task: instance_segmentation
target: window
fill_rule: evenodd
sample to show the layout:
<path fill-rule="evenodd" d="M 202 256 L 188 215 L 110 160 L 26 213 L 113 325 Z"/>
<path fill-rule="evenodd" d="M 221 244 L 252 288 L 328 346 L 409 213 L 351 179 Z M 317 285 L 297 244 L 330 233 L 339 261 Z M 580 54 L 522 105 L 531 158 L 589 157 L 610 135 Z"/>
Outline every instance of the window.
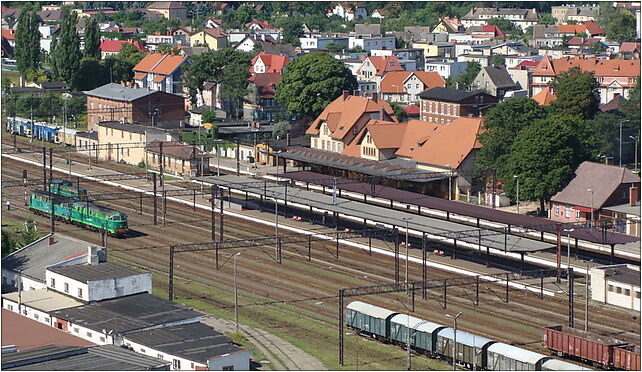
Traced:
<path fill-rule="evenodd" d="M 86 332 L 86 336 L 90 338 L 92 337 L 92 333 L 90 332 Z"/>
<path fill-rule="evenodd" d="M 614 288 L 613 285 L 608 285 L 608 291 L 610 292 L 614 292 Z"/>
<path fill-rule="evenodd" d="M 580 212 L 578 209 L 576 212 L 575 210 L 576 214 L 576 219 L 579 220 L 580 218 L 581 213 Z"/>
<path fill-rule="evenodd" d="M 616 293 L 621 294 L 622 294 L 622 288 L 618 287 L 616 287 Z"/>
<path fill-rule="evenodd" d="M 73 331 L 75 332 L 73 333 L 79 333 L 79 328 L 78 327 L 74 327 Z"/>
<path fill-rule="evenodd" d="M 640 291 L 636 291 L 635 293 L 635 297 L 638 299 L 640 299 L 641 295 Z"/>
<path fill-rule="evenodd" d="M 160 353 L 158 353 L 157 356 L 158 359 L 164 360 L 164 355 Z"/>
<path fill-rule="evenodd" d="M 13 305 L 8 304 L 10 305 L 8 305 L 8 310 L 13 311 Z"/>
<path fill-rule="evenodd" d="M 39 319 L 39 315 L 38 314 L 34 314 L 34 319 L 38 320 Z"/>
<path fill-rule="evenodd" d="M 64 291 L 65 293 L 69 293 L 69 285 L 68 283 L 64 283 Z"/>
<path fill-rule="evenodd" d="M 630 289 L 624 289 L 624 293 L 626 296 L 630 296 Z"/>
<path fill-rule="evenodd" d="M 51 278 L 51 288 L 55 288 L 55 278 Z"/>
<path fill-rule="evenodd" d="M 47 324 L 48 323 L 50 322 L 50 318 L 49 317 L 45 317 L 44 320 Z"/>
<path fill-rule="evenodd" d="M 559 206 L 555 206 L 554 208 L 554 212 L 555 216 L 559 216 L 560 212 L 559 211 Z"/>
<path fill-rule="evenodd" d="M 194 364 L 193 361 L 190 365 L 191 369 L 194 369 Z"/>
<path fill-rule="evenodd" d="M 570 217 L 570 209 L 569 207 L 565 207 L 565 217 L 568 218 Z"/>
<path fill-rule="evenodd" d="M 181 360 L 175 359 L 173 361 L 173 367 L 175 370 L 179 370 L 181 369 L 180 365 L 180 361 Z"/>
<path fill-rule="evenodd" d="M 83 293 L 82 288 L 78 288 L 78 297 L 81 298 L 83 297 Z"/>
<path fill-rule="evenodd" d="M 147 351 L 143 348 L 140 348 L 140 353 L 144 353 Z"/>
<path fill-rule="evenodd" d="M 233 365 L 231 366 L 223 366 L 222 369 L 224 371 L 234 371 L 234 367 Z"/>
<path fill-rule="evenodd" d="M 101 342 L 105 342 L 105 337 L 101 336 L 100 339 Z"/>

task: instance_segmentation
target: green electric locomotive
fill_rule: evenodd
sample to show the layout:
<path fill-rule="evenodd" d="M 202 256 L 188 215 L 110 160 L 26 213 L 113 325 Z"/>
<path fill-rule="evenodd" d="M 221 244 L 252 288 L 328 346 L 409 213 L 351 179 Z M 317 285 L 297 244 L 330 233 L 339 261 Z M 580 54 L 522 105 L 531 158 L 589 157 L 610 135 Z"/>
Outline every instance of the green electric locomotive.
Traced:
<path fill-rule="evenodd" d="M 38 190 L 34 190 L 31 195 L 29 201 L 29 209 L 36 213 L 50 216 L 52 209 L 52 199 L 55 204 L 55 216 L 65 222 L 70 223 L 93 230 L 105 230 L 110 236 L 123 236 L 129 231 L 128 226 L 127 215 L 112 209 L 96 205 L 88 201 L 74 201 L 70 202 L 64 199 L 61 203 L 56 202 L 58 195 L 48 191 Z"/>
<path fill-rule="evenodd" d="M 59 179 L 56 179 L 51 182 L 49 186 L 49 190 L 51 193 L 67 197 L 71 197 L 77 200 L 85 200 L 87 193 L 86 189 L 75 186 L 72 182 Z"/>

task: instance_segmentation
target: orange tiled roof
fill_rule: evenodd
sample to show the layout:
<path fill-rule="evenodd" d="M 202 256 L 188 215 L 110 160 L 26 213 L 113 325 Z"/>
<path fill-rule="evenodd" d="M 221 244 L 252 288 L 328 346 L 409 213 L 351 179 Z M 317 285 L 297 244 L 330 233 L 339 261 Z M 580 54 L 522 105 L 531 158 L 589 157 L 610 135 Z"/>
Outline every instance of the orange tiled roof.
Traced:
<path fill-rule="evenodd" d="M 401 143 L 398 149 L 395 153 L 398 156 L 407 158 L 411 158 L 417 150 L 421 148 L 424 144 L 435 132 L 439 128 L 444 125 L 436 123 L 417 120 L 411 120 L 406 124 L 406 128 Z"/>
<path fill-rule="evenodd" d="M 560 33 L 569 34 L 584 34 L 586 31 L 586 26 L 582 24 L 577 24 L 575 25 L 559 25 L 559 31 Z"/>
<path fill-rule="evenodd" d="M 362 132 L 364 133 L 354 140 L 360 144 L 364 137 L 365 133 L 369 133 L 375 145 L 379 149 L 397 149 L 401 144 L 404 132 L 406 128 L 406 124 L 404 123 L 393 122 L 377 120 L 370 120 L 364 128 Z"/>
<path fill-rule="evenodd" d="M 223 38 L 227 37 L 227 34 L 223 33 L 220 29 L 216 28 L 207 28 L 203 29 L 203 32 L 215 38 Z"/>
<path fill-rule="evenodd" d="M 379 76 L 383 75 L 385 73 L 395 71 L 405 71 L 401 65 L 398 60 L 396 56 L 370 56 L 365 58 L 371 62 L 376 69 L 376 75 Z"/>
<path fill-rule="evenodd" d="M 425 140 L 424 144 L 420 148 L 416 149 L 412 155 L 411 160 L 421 163 L 453 168 L 458 168 L 461 164 L 472 151 L 481 147 L 477 137 L 481 130 L 482 118 L 459 118 L 446 125 L 440 125 L 430 137 Z"/>
<path fill-rule="evenodd" d="M 16 30 L 12 29 L 2 29 L 1 32 L 1 36 L 6 38 L 8 40 L 15 40 Z"/>
<path fill-rule="evenodd" d="M 547 106 L 551 104 L 551 103 L 557 99 L 556 94 L 554 94 L 551 87 L 546 87 L 546 89 L 544 89 L 532 97 L 532 99 L 536 101 L 539 105 L 543 106 Z"/>
<path fill-rule="evenodd" d="M 281 55 L 272 55 L 261 52 L 256 56 L 252 59 L 251 64 L 250 72 L 255 72 L 253 67 L 256 62 L 261 59 L 266 67 L 266 73 L 281 73 L 283 69 L 291 60 L 285 56 Z"/>
<path fill-rule="evenodd" d="M 140 80 L 146 77 L 147 75 L 147 73 L 136 73 L 133 78 L 135 80 Z"/>
<path fill-rule="evenodd" d="M 153 82 L 162 82 L 166 77 L 167 76 L 160 75 L 158 76 L 157 76 L 153 78 Z"/>
<path fill-rule="evenodd" d="M 403 83 L 414 74 L 425 85 L 425 89 L 430 89 L 436 87 L 445 87 L 445 80 L 436 72 L 412 71 L 393 71 L 386 74 L 381 81 L 380 91 L 383 93 L 397 93 L 404 92 Z"/>
<path fill-rule="evenodd" d="M 186 60 L 186 56 L 175 55 L 156 53 L 150 53 L 143 58 L 133 69 L 134 72 L 142 72 L 166 75 L 170 75 Z"/>
<path fill-rule="evenodd" d="M 359 96 L 346 95 L 348 96 L 341 95 L 327 106 L 323 111 L 313 122 L 307 130 L 306 134 L 316 135 L 319 134 L 319 129 L 323 120 L 327 123 L 333 138 L 342 139 L 346 134 L 350 132 L 358 120 L 365 114 L 372 114 L 380 112 L 381 108 L 395 122 L 399 121 L 394 115 L 394 111 L 388 103 L 382 100 L 373 101 L 373 100 Z"/>
<path fill-rule="evenodd" d="M 549 57 L 544 57 L 535 68 L 532 75 L 545 76 L 556 76 L 569 70 L 574 67 L 578 67 L 583 71 L 587 71 L 594 72 L 596 77 L 635 77 L 640 75 L 640 60 L 625 60 L 619 59 L 605 60 L 574 58 L 568 57 L 557 59 L 552 59 Z"/>

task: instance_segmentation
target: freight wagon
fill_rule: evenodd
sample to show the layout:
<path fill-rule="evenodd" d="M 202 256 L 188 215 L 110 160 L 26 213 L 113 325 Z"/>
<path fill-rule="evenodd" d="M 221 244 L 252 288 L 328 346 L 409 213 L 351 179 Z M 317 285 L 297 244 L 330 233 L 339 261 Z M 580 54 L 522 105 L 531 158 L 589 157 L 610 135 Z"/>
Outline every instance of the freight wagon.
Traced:
<path fill-rule="evenodd" d="M 572 328 L 563 326 L 552 326 L 544 328 L 543 343 L 548 349 L 556 352 L 560 356 L 571 356 L 579 359 L 583 361 L 592 363 L 596 366 L 614 367 L 614 353 L 618 350 L 629 345 L 625 342 L 606 337 L 593 334 Z M 626 358 L 625 352 L 621 352 L 621 358 Z"/>
<path fill-rule="evenodd" d="M 613 349 L 613 367 L 626 370 L 637 371 L 641 371 L 640 348 L 635 346 L 625 346 L 623 347 L 617 347 Z"/>
<path fill-rule="evenodd" d="M 463 364 L 470 368 L 518 371 L 530 370 L 534 371 L 545 370 L 586 370 L 586 368 L 563 361 L 556 360 L 551 357 L 510 345 L 498 342 L 460 330 L 456 332 L 456 341 L 455 345 L 455 330 L 439 324 L 358 301 L 354 301 L 347 306 L 347 314 L 346 325 L 362 333 L 374 337 L 384 342 L 389 342 L 400 345 L 405 348 L 409 342 L 411 348 L 430 357 L 436 357 L 451 360 L 455 357 L 456 363 Z M 455 346 L 457 350 L 456 355 L 452 355 Z"/>

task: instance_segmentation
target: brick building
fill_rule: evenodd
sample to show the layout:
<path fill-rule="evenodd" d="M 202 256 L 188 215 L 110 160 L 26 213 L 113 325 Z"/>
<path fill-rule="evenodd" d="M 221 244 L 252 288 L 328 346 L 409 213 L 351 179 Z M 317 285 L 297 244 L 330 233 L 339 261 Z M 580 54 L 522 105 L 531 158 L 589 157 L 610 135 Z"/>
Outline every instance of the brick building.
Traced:
<path fill-rule="evenodd" d="M 110 83 L 86 92 L 88 117 L 88 130 L 96 130 L 98 122 L 107 121 L 116 121 L 130 123 L 137 122 L 145 125 L 161 127 L 177 127 L 185 120 L 184 97 L 164 92 L 133 88 L 121 85 Z"/>
<path fill-rule="evenodd" d="M 447 124 L 456 119 L 462 117 L 480 117 L 488 108 L 492 107 L 498 103 L 498 98 L 479 90 L 475 91 L 465 91 L 449 88 L 441 87 L 437 87 L 422 92 L 419 96 L 421 99 L 421 112 L 420 116 L 422 121 Z"/>
<path fill-rule="evenodd" d="M 161 161 L 161 143 L 162 145 L 162 160 L 165 173 L 166 172 L 182 176 L 199 176 L 209 174 L 209 154 L 196 148 L 196 147 L 173 142 L 154 140 L 146 145 L 146 163 L 153 169 L 159 169 Z"/>

